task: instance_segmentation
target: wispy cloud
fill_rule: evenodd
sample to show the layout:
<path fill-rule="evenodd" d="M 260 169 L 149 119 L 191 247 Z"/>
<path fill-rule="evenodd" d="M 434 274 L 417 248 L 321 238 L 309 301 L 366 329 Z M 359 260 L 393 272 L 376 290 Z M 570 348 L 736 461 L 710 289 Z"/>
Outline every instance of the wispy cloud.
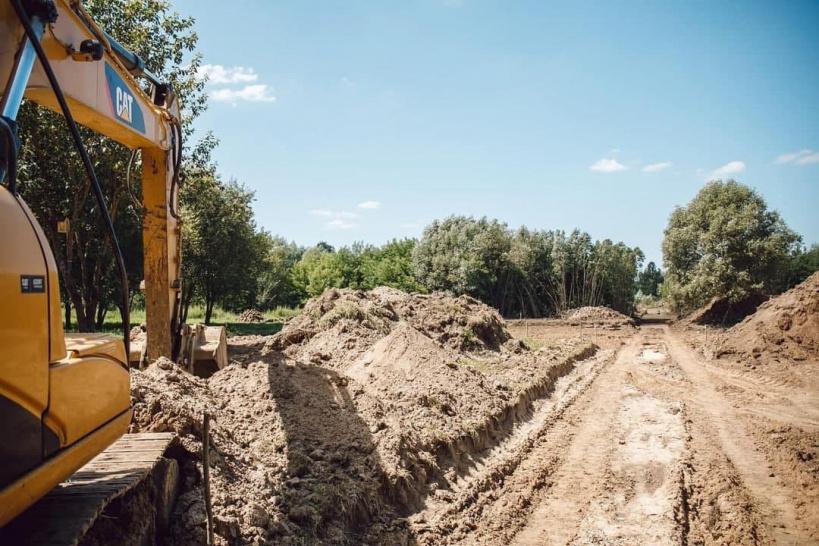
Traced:
<path fill-rule="evenodd" d="M 208 86 L 212 88 L 209 94 L 211 99 L 215 102 L 223 102 L 235 105 L 240 101 L 262 103 L 272 103 L 277 99 L 269 85 L 262 83 L 256 83 L 259 77 L 253 68 L 240 66 L 227 67 L 222 65 L 201 65 L 197 71 L 198 75 L 206 80 Z"/>
<path fill-rule="evenodd" d="M 598 172 L 609 173 L 627 170 L 627 167 L 619 162 L 615 159 L 611 158 L 604 158 L 599 160 L 592 164 L 589 168 L 590 170 Z"/>
<path fill-rule="evenodd" d="M 216 65 L 206 64 L 199 67 L 196 74 L 201 78 L 206 78 L 209 84 L 217 85 L 256 82 L 258 79 L 258 75 L 253 68 L 240 66 L 226 67 L 222 65 Z"/>
<path fill-rule="evenodd" d="M 359 209 L 374 210 L 380 209 L 381 205 L 380 201 L 371 200 L 370 200 L 359 203 L 357 206 Z"/>
<path fill-rule="evenodd" d="M 798 165 L 805 165 L 815 163 L 819 163 L 819 153 L 810 149 L 802 149 L 801 151 L 783 154 L 776 158 L 775 163 L 782 164 L 792 163 Z"/>
<path fill-rule="evenodd" d="M 642 172 L 651 173 L 658 172 L 666 169 L 672 166 L 674 164 L 671 162 L 660 162 L 646 165 L 642 168 Z"/>
<path fill-rule="evenodd" d="M 725 164 L 711 172 L 711 178 L 718 178 L 739 173 L 745 171 L 747 165 L 742 161 L 735 160 Z"/>
<path fill-rule="evenodd" d="M 325 228 L 332 230 L 346 230 L 355 228 L 358 224 L 354 221 L 359 218 L 359 214 L 350 211 L 340 210 L 322 209 L 314 209 L 310 210 L 310 214 L 314 216 L 320 217 L 325 219 Z"/>
<path fill-rule="evenodd" d="M 355 228 L 358 224 L 340 218 L 336 218 L 327 222 L 325 226 L 329 229 L 338 230 L 346 230 Z"/>
<path fill-rule="evenodd" d="M 276 99 L 266 84 L 253 84 L 237 89 L 224 88 L 215 90 L 210 93 L 211 99 L 217 102 L 226 102 L 235 104 L 239 101 L 256 102 L 274 102 Z"/>

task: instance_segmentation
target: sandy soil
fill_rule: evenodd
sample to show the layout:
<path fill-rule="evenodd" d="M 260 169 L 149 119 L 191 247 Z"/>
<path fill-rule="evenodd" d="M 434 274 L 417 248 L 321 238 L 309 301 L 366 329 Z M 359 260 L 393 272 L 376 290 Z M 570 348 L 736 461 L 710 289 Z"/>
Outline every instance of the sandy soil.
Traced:
<path fill-rule="evenodd" d="M 637 330 L 613 359 L 611 350 L 602 352 L 561 379 L 557 388 L 515 433 L 461 480 L 446 502 L 432 503 L 409 519 L 417 544 L 818 544 L 819 540 L 816 427 L 810 413 L 799 415 L 784 398 L 768 398 L 769 383 L 744 382 L 742 403 L 736 396 L 736 377 L 704 361 L 677 331 L 655 324 Z M 541 323 L 528 334 L 542 333 L 548 338 L 566 333 L 566 325 Z M 815 385 L 810 396 L 799 401 L 799 407 L 815 413 L 819 407 Z M 752 398 L 765 399 L 765 404 L 752 404 Z M 513 439 L 525 434 L 525 442 Z"/>
<path fill-rule="evenodd" d="M 135 376 L 136 424 L 144 430 L 177 430 L 190 456 L 172 544 L 193 544 L 200 541 L 203 517 L 200 489 L 198 417 L 205 410 L 217 411 L 214 481 L 218 544 L 526 545 L 543 544 L 819 544 L 819 387 L 814 359 L 783 363 L 782 352 L 763 350 L 750 367 L 738 352 L 729 359 L 715 359 L 700 330 L 653 323 L 640 326 L 606 312 L 586 311 L 583 320 L 572 319 L 503 322 L 494 312 L 472 300 L 438 295 L 419 297 L 383 290 L 369 293 L 341 292 L 320 299 L 278 336 L 233 339 L 233 365 L 206 380 L 185 375 L 167 362 Z"/>

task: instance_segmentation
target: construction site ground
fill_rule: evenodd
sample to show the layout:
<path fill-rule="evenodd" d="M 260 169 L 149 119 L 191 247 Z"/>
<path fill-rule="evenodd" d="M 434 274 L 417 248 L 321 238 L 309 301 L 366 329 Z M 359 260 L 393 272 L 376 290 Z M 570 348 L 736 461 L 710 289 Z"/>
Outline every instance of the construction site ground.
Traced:
<path fill-rule="evenodd" d="M 312 302 L 277 335 L 230 338 L 231 365 L 208 378 L 192 377 L 167 360 L 133 374 L 134 432 L 172 432 L 177 436 L 180 495 L 158 542 L 180 545 L 204 544 L 205 506 L 202 491 L 202 415 L 213 414 L 211 485 L 216 544 L 382 544 L 386 545 L 605 544 L 819 544 L 819 361 L 815 353 L 812 304 L 818 292 L 795 292 L 763 308 L 764 325 L 750 318 L 730 331 L 659 320 L 641 324 L 609 310 L 586 308 L 560 319 L 504 321 L 493 310 L 468 297 L 410 295 L 384 288 L 369 292 L 331 291 Z M 766 328 L 771 321 L 782 326 L 763 343 L 753 336 L 753 348 L 741 344 L 749 330 Z"/>

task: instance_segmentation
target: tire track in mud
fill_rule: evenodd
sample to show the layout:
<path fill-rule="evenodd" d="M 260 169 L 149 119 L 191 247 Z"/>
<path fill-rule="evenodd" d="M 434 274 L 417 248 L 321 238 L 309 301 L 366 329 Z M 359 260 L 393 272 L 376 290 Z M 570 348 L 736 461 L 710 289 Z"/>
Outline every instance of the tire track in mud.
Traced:
<path fill-rule="evenodd" d="M 545 497 L 529 517 L 529 525 L 516 536 L 514 544 L 524 546 L 548 543 L 557 544 L 567 544 L 574 534 L 585 513 L 589 499 L 577 495 L 577 491 L 591 492 L 603 478 L 612 449 L 609 432 L 616 413 L 611 411 L 621 394 L 614 389 L 600 388 L 596 386 L 588 395 L 590 402 L 585 408 L 584 415 L 578 417 L 574 437 L 565 454 L 562 463 L 550 479 L 551 484 Z M 606 370 L 598 384 L 609 384 L 622 380 L 623 372 L 622 367 L 624 355 L 634 350 L 635 345 L 633 341 L 620 352 L 613 366 Z"/>
<path fill-rule="evenodd" d="M 515 545 L 612 543 L 639 544 L 673 544 L 681 542 L 686 530 L 678 520 L 682 483 L 682 462 L 685 434 L 680 404 L 668 404 L 633 386 L 633 366 L 645 353 L 661 362 L 665 360 L 658 351 L 643 349 L 641 336 L 635 336 L 621 351 L 614 365 L 603 374 L 595 386 L 595 396 L 583 410 L 582 421 L 561 465 L 554 474 L 553 484 L 529 518 L 527 525 L 515 538 Z"/>
<path fill-rule="evenodd" d="M 691 382 L 689 403 L 696 405 L 700 414 L 713 428 L 722 452 L 726 455 L 751 497 L 755 510 L 761 518 L 768 535 L 776 544 L 804 544 L 810 542 L 809 530 L 803 529 L 797 520 L 793 494 L 772 472 L 770 463 L 763 454 L 758 451 L 752 438 L 745 428 L 745 424 L 738 410 L 716 390 L 714 374 L 709 372 L 694 352 L 666 328 L 663 334 L 668 343 L 669 353 Z"/>
<path fill-rule="evenodd" d="M 472 469 L 454 480 L 452 489 L 430 496 L 425 510 L 409 518 L 413 539 L 409 544 L 498 544 L 535 545 L 596 543 L 626 545 L 651 544 L 813 544 L 810 530 L 801 528 L 794 507 L 794 491 L 771 474 L 771 463 L 755 446 L 743 420 L 748 416 L 720 393 L 721 383 L 666 327 L 646 327 L 639 330 L 613 358 L 611 354 L 579 363 L 576 369 L 561 380 L 553 394 L 539 403 L 532 415 L 502 443 L 483 453 Z"/>
<path fill-rule="evenodd" d="M 568 440 L 574 427 L 573 406 L 589 396 L 587 392 L 598 377 L 614 360 L 614 351 L 599 351 L 594 357 L 578 363 L 573 371 L 559 379 L 552 394 L 537 403 L 529 419 L 519 424 L 507 440 L 489 450 L 473 464 L 473 468 L 456 479 L 451 490 L 439 491 L 429 497 L 425 509 L 408 518 L 413 536 L 412 544 L 494 544 L 511 538 L 522 523 L 518 518 L 529 506 L 536 492 L 543 487 L 559 460 L 555 453 L 556 446 L 568 447 Z"/>

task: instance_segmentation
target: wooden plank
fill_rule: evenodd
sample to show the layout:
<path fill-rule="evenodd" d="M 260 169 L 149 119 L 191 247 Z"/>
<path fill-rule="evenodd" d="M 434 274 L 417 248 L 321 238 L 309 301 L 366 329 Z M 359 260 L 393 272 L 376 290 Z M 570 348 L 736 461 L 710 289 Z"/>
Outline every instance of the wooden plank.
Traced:
<path fill-rule="evenodd" d="M 170 433 L 152 433 L 148 434 L 127 434 L 36 503 L 9 525 L 2 532 L 12 534 L 16 543 L 34 546 L 75 546 L 93 525 L 97 518 L 113 500 L 129 491 L 148 477 L 175 437 Z M 5 543 L 6 534 L 0 536 L 0 542 Z"/>

